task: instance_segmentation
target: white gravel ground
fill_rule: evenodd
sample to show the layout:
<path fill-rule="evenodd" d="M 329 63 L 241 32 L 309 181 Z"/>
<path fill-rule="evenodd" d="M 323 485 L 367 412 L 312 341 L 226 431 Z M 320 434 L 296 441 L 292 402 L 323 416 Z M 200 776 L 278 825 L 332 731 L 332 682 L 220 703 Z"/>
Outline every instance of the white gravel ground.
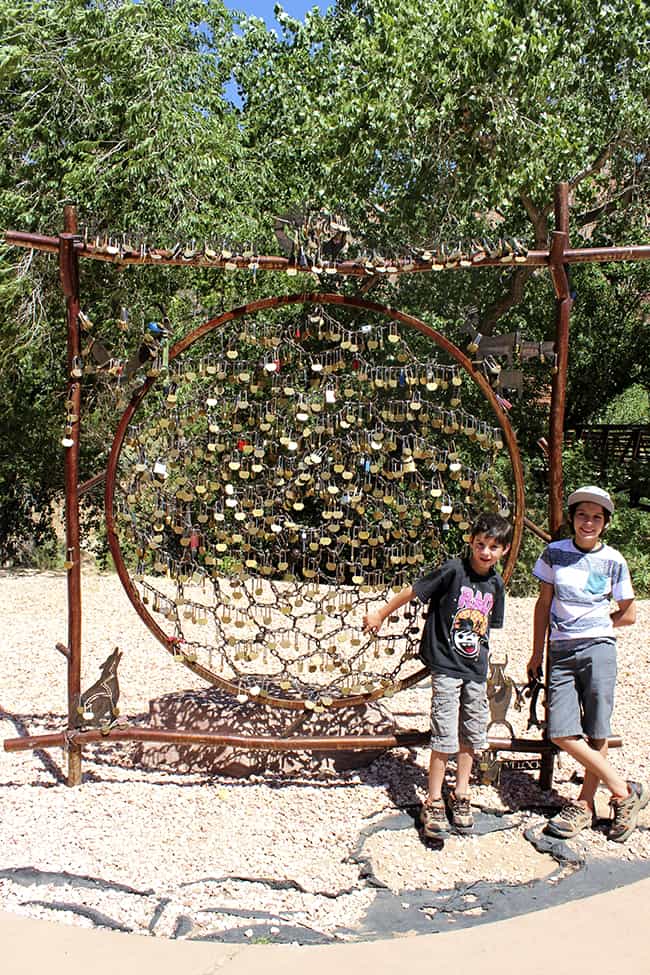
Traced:
<path fill-rule="evenodd" d="M 84 785 L 71 790 L 65 786 L 66 759 L 60 750 L 0 754 L 0 909 L 87 926 L 105 926 L 165 937 L 201 937 L 298 940 L 356 937 L 381 884 L 397 895 L 396 905 L 413 890 L 440 891 L 483 880 L 499 884 L 526 884 L 556 872 L 557 863 L 522 837 L 525 828 L 540 830 L 551 807 L 577 792 L 576 767 L 566 758 L 558 765 L 553 793 L 541 793 L 532 772 L 504 771 L 499 788 L 476 785 L 472 799 L 477 807 L 509 814 L 510 829 L 467 838 L 451 836 L 440 850 L 423 845 L 408 818 L 382 829 L 382 822 L 402 810 L 413 811 L 426 786 L 427 750 L 388 752 L 368 768 L 347 772 L 267 773 L 241 780 L 203 772 L 184 773 L 139 762 L 133 745 L 112 745 L 84 751 Z M 65 660 L 53 646 L 66 638 L 66 575 L 57 573 L 4 573 L 0 578 L 4 608 L 0 650 L 0 738 L 55 730 L 63 726 L 66 706 Z M 134 613 L 116 577 L 87 571 L 84 576 L 84 651 L 82 688 L 95 681 L 99 665 L 116 645 L 124 651 L 120 674 L 122 712 L 132 717 L 148 713 L 149 702 L 171 692 L 207 686 L 165 654 Z M 613 763 L 631 778 L 650 780 L 650 603 L 640 603 L 637 624 L 619 637 L 619 684 L 614 725 L 625 746 L 611 753 Z M 642 814 L 640 827 L 625 845 L 609 844 L 601 831 L 587 831 L 570 845 L 586 861 L 650 863 L 650 807 Z M 511 599 L 505 628 L 494 649 L 509 656 L 508 673 L 522 681 L 528 653 L 533 600 Z M 394 697 L 390 704 L 400 726 L 426 728 L 430 689 L 422 686 Z M 518 734 L 525 729 L 525 714 L 511 714 Z M 606 815 L 605 794 L 598 801 Z"/>

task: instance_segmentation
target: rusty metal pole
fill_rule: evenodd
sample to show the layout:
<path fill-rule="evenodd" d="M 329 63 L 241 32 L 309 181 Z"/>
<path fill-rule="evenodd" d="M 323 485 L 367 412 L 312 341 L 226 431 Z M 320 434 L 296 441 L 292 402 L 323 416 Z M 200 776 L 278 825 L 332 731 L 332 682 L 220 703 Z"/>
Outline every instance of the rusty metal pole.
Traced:
<path fill-rule="evenodd" d="M 106 732 L 96 728 L 76 732 L 75 737 L 83 738 L 85 743 L 146 742 L 171 744 L 202 745 L 208 747 L 277 751 L 291 751 L 310 750 L 314 751 L 371 750 L 399 747 L 419 747 L 427 745 L 430 740 L 430 732 L 412 730 L 398 731 L 393 734 L 375 735 L 309 735 L 284 737 L 213 732 L 172 731 L 153 728 L 129 726 L 112 728 Z M 59 747 L 65 743 L 65 735 L 60 732 L 50 734 L 21 737 L 4 741 L 4 751 L 13 752 Z M 488 738 L 488 747 L 493 750 L 520 753 L 544 753 L 550 746 L 542 739 L 506 738 Z M 621 737 L 609 737 L 607 747 L 614 748 L 623 747 Z"/>
<path fill-rule="evenodd" d="M 551 535 L 555 534 L 562 523 L 563 511 L 563 474 L 562 455 L 568 364 L 570 314 L 572 302 L 564 260 L 564 255 L 569 243 L 569 224 L 568 183 L 564 182 L 557 185 L 555 193 L 555 219 L 556 229 L 553 234 L 549 254 L 549 267 L 556 294 L 556 319 L 555 336 L 556 368 L 552 382 L 549 433 L 549 523 Z"/>
<path fill-rule="evenodd" d="M 555 341 L 556 367 L 552 382 L 549 429 L 549 522 L 551 537 L 555 536 L 562 523 L 564 506 L 563 496 L 564 492 L 562 452 L 563 446 L 569 347 L 569 329 L 572 301 L 564 256 L 569 244 L 569 218 L 568 183 L 562 182 L 555 187 L 555 226 L 549 251 L 549 269 L 556 295 Z M 555 753 L 550 750 L 542 755 L 540 767 L 540 787 L 546 790 L 552 787 Z M 545 665 L 545 699 L 548 700 L 549 663 L 547 645 Z"/>
<path fill-rule="evenodd" d="M 68 636 L 67 651 L 68 729 L 74 728 L 80 696 L 81 662 L 81 622 L 82 616 L 81 595 L 80 530 L 78 484 L 79 480 L 79 450 L 81 391 L 81 340 L 79 320 L 79 261 L 74 245 L 77 238 L 77 221 L 75 208 L 67 205 L 64 210 L 64 232 L 59 237 L 59 271 L 67 308 L 67 414 L 65 440 L 65 522 L 68 614 Z M 68 786 L 75 786 L 81 784 L 81 746 L 71 743 L 68 749 Z"/>

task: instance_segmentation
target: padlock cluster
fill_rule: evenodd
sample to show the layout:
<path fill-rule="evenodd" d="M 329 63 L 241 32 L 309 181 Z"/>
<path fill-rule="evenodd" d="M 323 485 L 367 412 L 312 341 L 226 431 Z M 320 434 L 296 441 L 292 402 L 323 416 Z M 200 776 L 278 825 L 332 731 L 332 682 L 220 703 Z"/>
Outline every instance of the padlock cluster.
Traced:
<path fill-rule="evenodd" d="M 519 264 L 527 262 L 528 246 L 517 237 L 478 238 L 453 242 L 433 241 L 419 245 L 405 245 L 398 249 L 373 246 L 352 229 L 343 214 L 327 211 L 308 210 L 303 213 L 274 218 L 274 231 L 283 256 L 266 255 L 258 243 L 223 239 L 219 241 L 175 241 L 167 246 L 136 238 L 130 234 L 113 235 L 91 233 L 87 228 L 83 235 L 83 247 L 88 252 L 119 264 L 144 263 L 161 266 L 178 265 L 217 267 L 230 271 L 247 269 L 255 273 L 261 268 L 284 269 L 289 276 L 308 271 L 319 278 L 341 274 L 396 275 L 419 269 L 438 271 L 446 269 L 466 268 L 487 263 Z"/>
<path fill-rule="evenodd" d="M 442 559 L 463 550 L 474 515 L 487 507 L 507 512 L 510 504 L 494 468 L 502 446 L 501 429 L 464 406 L 463 399 L 471 382 L 455 362 L 430 357 L 430 345 L 396 324 L 360 317 L 344 322 L 313 305 L 308 314 L 285 321 L 242 320 L 210 335 L 167 366 L 153 362 L 148 372 L 156 380 L 128 429 L 118 465 L 117 517 L 123 550 L 132 552 L 133 577 L 149 610 L 166 622 L 174 655 L 185 663 L 198 663 L 239 695 L 273 702 L 287 698 L 319 711 L 336 703 L 393 693 L 418 666 L 417 656 L 421 620 L 412 606 L 378 638 L 362 633 L 361 622 L 367 602 L 396 591 Z"/>

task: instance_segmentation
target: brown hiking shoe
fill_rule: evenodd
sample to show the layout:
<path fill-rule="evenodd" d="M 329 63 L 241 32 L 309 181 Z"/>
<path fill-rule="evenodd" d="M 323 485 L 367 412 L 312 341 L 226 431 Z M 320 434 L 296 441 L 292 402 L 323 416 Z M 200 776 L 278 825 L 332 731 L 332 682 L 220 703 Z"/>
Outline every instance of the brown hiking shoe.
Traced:
<path fill-rule="evenodd" d="M 444 800 L 442 798 L 437 800 L 431 800 L 427 799 L 423 804 L 420 813 L 420 821 L 422 825 L 424 835 L 431 838 L 448 831 L 449 827 Z"/>
<path fill-rule="evenodd" d="M 579 802 L 570 801 L 548 823 L 545 831 L 550 835 L 565 839 L 572 838 L 584 829 L 593 825 L 594 812 Z"/>
<path fill-rule="evenodd" d="M 465 796 L 457 796 L 454 792 L 450 797 L 451 816 L 452 824 L 459 832 L 469 832 L 473 829 L 474 821 L 469 797 Z"/>
<path fill-rule="evenodd" d="M 636 827 L 639 813 L 650 802 L 650 791 L 645 783 L 627 782 L 630 792 L 629 796 L 623 799 L 611 798 L 610 803 L 612 814 L 612 820 L 607 839 L 617 842 L 624 842 L 630 835 Z"/>

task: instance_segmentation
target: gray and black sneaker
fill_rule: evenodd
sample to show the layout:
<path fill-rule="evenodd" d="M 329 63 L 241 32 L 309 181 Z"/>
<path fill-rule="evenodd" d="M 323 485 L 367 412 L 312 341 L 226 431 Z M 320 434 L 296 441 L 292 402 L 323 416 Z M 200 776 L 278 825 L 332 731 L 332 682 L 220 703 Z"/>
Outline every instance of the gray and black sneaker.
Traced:
<path fill-rule="evenodd" d="M 451 821 L 456 830 L 460 832 L 471 832 L 474 825 L 474 821 L 469 797 L 465 796 L 457 796 L 454 792 L 450 796 Z"/>
<path fill-rule="evenodd" d="M 584 829 L 593 825 L 594 812 L 580 802 L 570 801 L 548 822 L 545 831 L 550 835 L 564 839 L 568 839 L 574 837 Z"/>
<path fill-rule="evenodd" d="M 444 800 L 442 798 L 437 800 L 425 800 L 420 811 L 420 821 L 422 826 L 423 832 L 426 837 L 433 838 L 448 831 L 449 827 Z"/>
<path fill-rule="evenodd" d="M 608 839 L 617 842 L 625 842 L 637 825 L 639 812 L 647 806 L 650 799 L 650 790 L 646 784 L 627 781 L 630 792 L 627 798 L 621 799 L 613 798 L 609 801 L 612 812 L 612 820 L 608 834 Z"/>

